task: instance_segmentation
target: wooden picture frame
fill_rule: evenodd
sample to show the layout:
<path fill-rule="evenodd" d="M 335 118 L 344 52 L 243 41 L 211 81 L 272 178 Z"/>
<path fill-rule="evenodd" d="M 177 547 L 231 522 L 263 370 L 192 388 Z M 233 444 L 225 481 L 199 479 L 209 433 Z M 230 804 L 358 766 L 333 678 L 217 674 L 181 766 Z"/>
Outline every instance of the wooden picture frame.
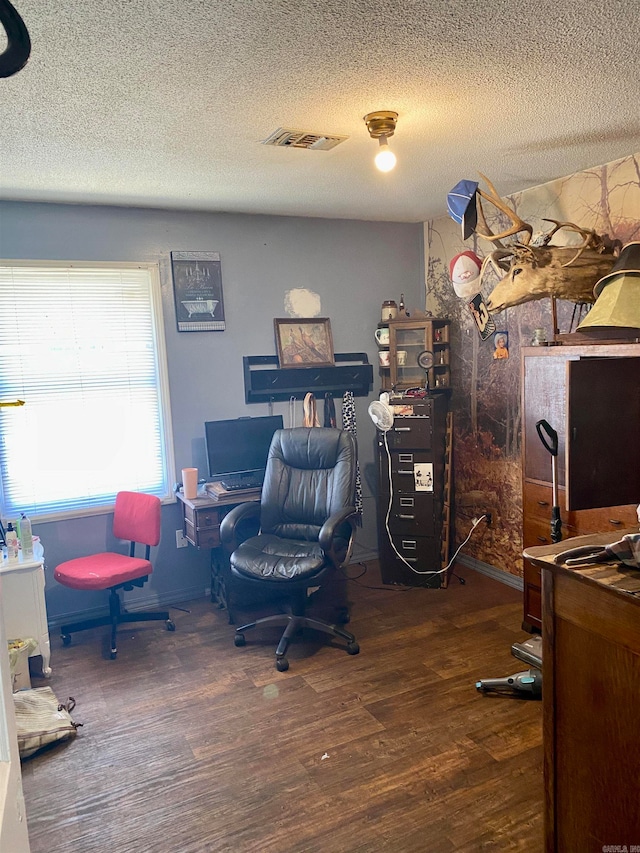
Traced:
<path fill-rule="evenodd" d="M 335 362 L 330 320 L 326 318 L 274 318 L 274 327 L 277 351 L 280 368 L 288 368 L 321 367 L 334 366 Z"/>

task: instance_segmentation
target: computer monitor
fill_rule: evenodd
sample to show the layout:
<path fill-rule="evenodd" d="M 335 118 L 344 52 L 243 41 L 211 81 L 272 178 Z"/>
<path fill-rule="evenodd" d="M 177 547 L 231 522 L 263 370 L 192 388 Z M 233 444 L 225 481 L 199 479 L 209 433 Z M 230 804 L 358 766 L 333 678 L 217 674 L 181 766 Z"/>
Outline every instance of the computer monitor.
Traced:
<path fill-rule="evenodd" d="M 226 475 L 246 475 L 264 472 L 269 449 L 274 432 L 283 428 L 283 419 L 281 415 L 211 421 L 205 422 L 205 438 L 209 475 L 210 480 L 222 481 Z"/>

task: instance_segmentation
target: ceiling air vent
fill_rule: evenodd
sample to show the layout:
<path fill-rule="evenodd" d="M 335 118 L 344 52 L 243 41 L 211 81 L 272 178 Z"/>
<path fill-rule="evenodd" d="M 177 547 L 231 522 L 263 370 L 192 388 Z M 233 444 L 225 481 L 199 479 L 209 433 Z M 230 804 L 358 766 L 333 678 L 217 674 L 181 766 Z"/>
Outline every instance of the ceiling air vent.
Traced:
<path fill-rule="evenodd" d="M 306 131 L 295 130 L 284 128 L 279 128 L 263 141 L 263 144 L 278 147 L 283 147 L 300 148 L 314 150 L 330 150 L 348 138 L 347 136 L 343 136 L 313 133 Z"/>

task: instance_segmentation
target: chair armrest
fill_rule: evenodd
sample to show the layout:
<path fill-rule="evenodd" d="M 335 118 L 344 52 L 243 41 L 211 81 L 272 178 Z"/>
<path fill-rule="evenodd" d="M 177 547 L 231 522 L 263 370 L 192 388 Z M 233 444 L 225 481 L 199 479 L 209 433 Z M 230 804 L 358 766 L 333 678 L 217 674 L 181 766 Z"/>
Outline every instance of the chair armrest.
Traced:
<path fill-rule="evenodd" d="M 220 525 L 220 536 L 222 543 L 230 554 L 245 540 L 258 533 L 260 524 L 260 512 L 261 508 L 260 500 L 240 504 L 233 508 L 223 519 Z"/>
<path fill-rule="evenodd" d="M 348 507 L 330 516 L 321 527 L 318 540 L 321 547 L 336 567 L 347 563 L 350 559 L 356 527 L 356 520 L 357 512 L 355 507 Z M 335 547 L 336 539 L 340 539 L 347 546 L 340 548 L 339 553 Z"/>

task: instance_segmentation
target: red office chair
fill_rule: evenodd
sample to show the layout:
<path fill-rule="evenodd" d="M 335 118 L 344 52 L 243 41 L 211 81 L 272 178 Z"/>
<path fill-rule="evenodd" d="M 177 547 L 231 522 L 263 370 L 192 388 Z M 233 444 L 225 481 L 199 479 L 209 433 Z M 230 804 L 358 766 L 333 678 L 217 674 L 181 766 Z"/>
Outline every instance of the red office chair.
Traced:
<path fill-rule="evenodd" d="M 152 565 L 149 559 L 151 546 L 156 546 L 160 539 L 161 515 L 161 501 L 155 496 L 146 494 L 123 491 L 116 495 L 113 524 L 113 533 L 116 538 L 130 540 L 129 556 L 113 552 L 105 552 L 64 562 L 55 569 L 54 577 L 59 583 L 75 589 L 90 590 L 110 589 L 109 615 L 61 626 L 61 639 L 65 646 L 71 643 L 70 633 L 111 624 L 111 660 L 117 657 L 116 637 L 118 624 L 148 621 L 165 621 L 168 630 L 175 631 L 175 626 L 167 612 L 122 612 L 118 589 L 130 591 L 135 587 L 142 587 L 152 572 Z M 135 556 L 136 544 L 145 545 L 145 559 Z"/>

